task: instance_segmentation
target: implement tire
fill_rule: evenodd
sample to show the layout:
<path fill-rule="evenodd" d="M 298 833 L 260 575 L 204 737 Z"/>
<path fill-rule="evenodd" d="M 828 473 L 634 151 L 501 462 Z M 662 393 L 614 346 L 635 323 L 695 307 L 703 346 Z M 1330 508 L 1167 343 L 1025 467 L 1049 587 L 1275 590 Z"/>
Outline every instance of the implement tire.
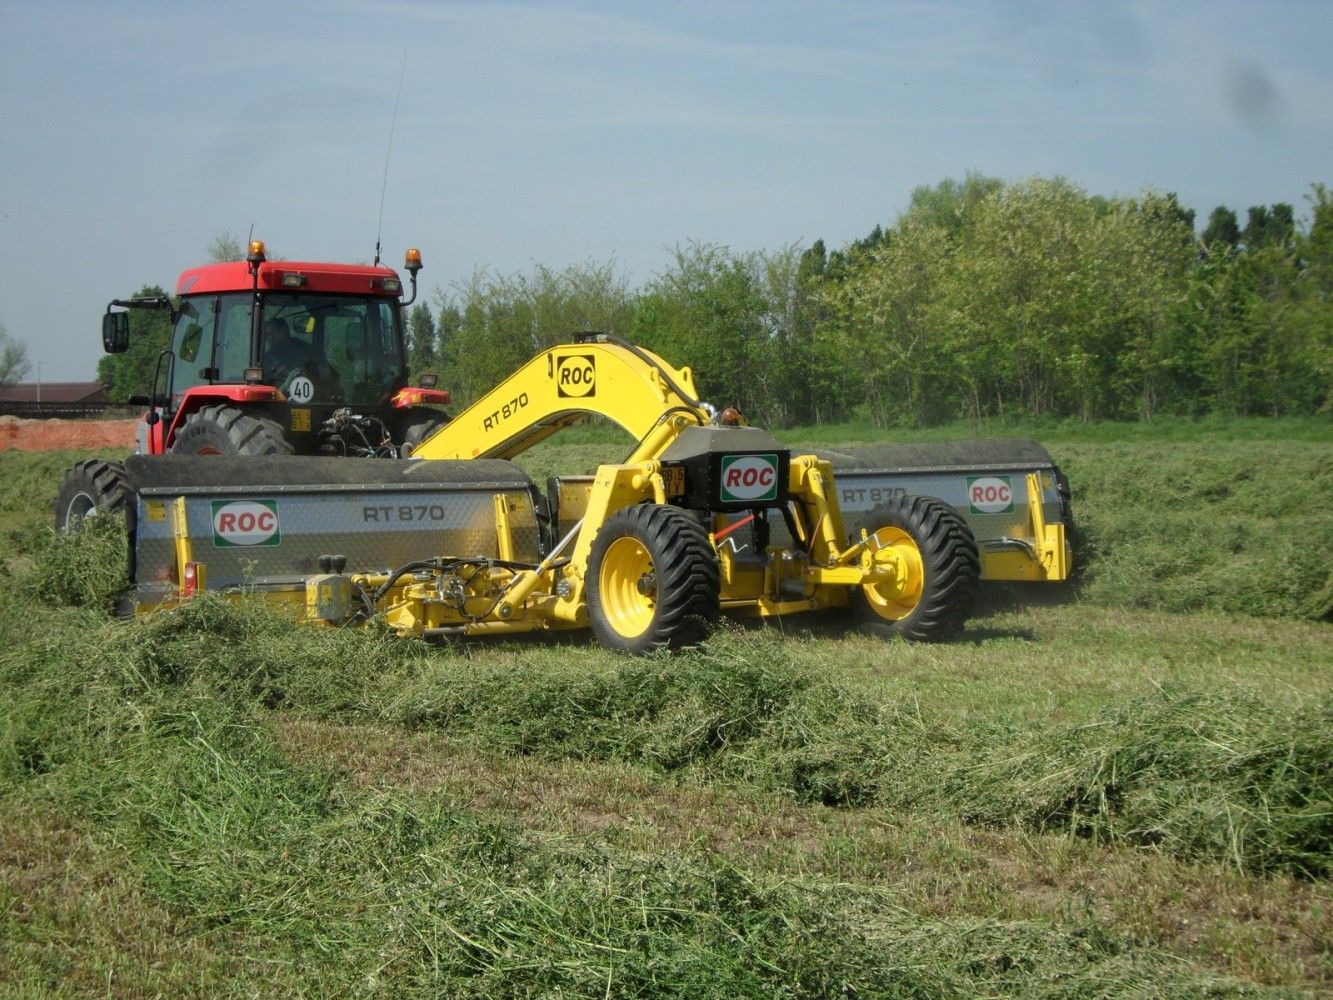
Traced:
<path fill-rule="evenodd" d="M 216 404 L 203 407 L 187 416 L 184 426 L 177 433 L 170 449 L 171 454 L 236 456 L 292 455 L 294 448 L 277 422 L 266 418 L 254 416 L 235 407 Z"/>
<path fill-rule="evenodd" d="M 933 497 L 901 496 L 875 507 L 863 517 L 858 527 L 876 540 L 875 552 L 898 563 L 903 571 L 900 580 L 890 584 L 863 584 L 852 589 L 851 605 L 863 631 L 885 638 L 900 637 L 917 641 L 939 641 L 959 633 L 975 604 L 981 566 L 976 543 L 965 521 L 948 505 Z M 861 537 L 859 529 L 851 538 L 856 543 Z"/>
<path fill-rule="evenodd" d="M 86 518 L 107 513 L 122 514 L 133 492 L 123 465 L 100 458 L 77 463 L 65 473 L 58 491 L 54 507 L 56 531 L 63 532 L 78 530 Z"/>
<path fill-rule="evenodd" d="M 594 539 L 589 560 L 587 603 L 591 627 L 604 647 L 639 655 L 660 648 L 678 649 L 699 643 L 719 614 L 720 568 L 705 528 L 677 507 L 643 504 L 620 510 L 607 520 Z"/>

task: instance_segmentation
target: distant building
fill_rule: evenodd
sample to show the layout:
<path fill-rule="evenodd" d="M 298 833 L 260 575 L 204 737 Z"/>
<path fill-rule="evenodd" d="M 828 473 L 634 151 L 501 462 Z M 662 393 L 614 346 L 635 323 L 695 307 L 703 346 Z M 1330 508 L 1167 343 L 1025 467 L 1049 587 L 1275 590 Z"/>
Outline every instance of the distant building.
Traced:
<path fill-rule="evenodd" d="M 40 383 L 22 383 L 7 387 L 0 387 L 0 403 L 58 405 L 80 404 L 89 405 L 104 405 L 110 402 L 107 386 L 96 382 L 44 382 Z"/>
<path fill-rule="evenodd" d="M 53 418 L 76 418 L 102 415 L 111 404 L 106 386 L 96 382 L 46 382 L 36 383 L 25 383 L 0 388 L 0 416 L 40 419 Z"/>

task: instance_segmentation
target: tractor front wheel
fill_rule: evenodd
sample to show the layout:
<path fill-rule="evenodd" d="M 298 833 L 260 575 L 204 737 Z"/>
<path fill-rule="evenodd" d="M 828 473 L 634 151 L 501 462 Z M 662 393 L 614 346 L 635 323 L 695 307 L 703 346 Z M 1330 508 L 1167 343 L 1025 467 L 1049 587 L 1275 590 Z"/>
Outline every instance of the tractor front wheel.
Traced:
<path fill-rule="evenodd" d="M 86 518 L 104 513 L 121 513 L 133 492 L 124 468 L 120 463 L 99 459 L 94 459 L 78 463 L 65 472 L 55 502 L 55 527 L 58 532 L 77 530 Z"/>
<path fill-rule="evenodd" d="M 289 455 L 295 450 L 279 424 L 271 419 L 255 416 L 234 407 L 217 404 L 203 407 L 187 416 L 185 423 L 175 437 L 170 449 L 173 454 L 197 455 L 240 456 Z"/>
<path fill-rule="evenodd" d="M 698 643 L 719 614 L 720 568 L 707 534 L 700 524 L 676 507 L 642 504 L 620 510 L 606 521 L 594 540 L 589 557 L 588 610 L 592 629 L 603 646 L 638 655 L 660 648 L 678 649 Z"/>
<path fill-rule="evenodd" d="M 936 498 L 903 495 L 868 511 L 858 527 L 867 535 L 875 564 L 895 570 L 890 579 L 853 588 L 852 607 L 863 630 L 885 638 L 897 636 L 922 642 L 946 639 L 961 630 L 975 603 L 980 570 L 977 547 L 969 527 L 953 509 Z M 860 530 L 850 540 L 860 542 Z"/>

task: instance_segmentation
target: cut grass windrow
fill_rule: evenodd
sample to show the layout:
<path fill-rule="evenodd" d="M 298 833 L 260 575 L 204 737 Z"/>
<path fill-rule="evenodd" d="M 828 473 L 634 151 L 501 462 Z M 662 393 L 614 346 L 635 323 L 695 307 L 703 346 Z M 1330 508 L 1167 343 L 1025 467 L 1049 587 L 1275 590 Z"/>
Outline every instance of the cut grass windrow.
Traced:
<path fill-rule="evenodd" d="M 979 822 L 1151 847 L 1177 856 L 1228 863 L 1251 873 L 1291 871 L 1311 877 L 1328 875 L 1333 839 L 1328 776 L 1333 755 L 1333 699 L 1313 695 L 1280 703 L 1233 684 L 1206 692 L 1166 689 L 1109 704 L 1088 723 L 1043 726 L 991 718 L 965 726 L 931 714 L 914 701 L 874 704 L 812 674 L 797 663 L 792 642 L 766 632 L 718 633 L 701 649 L 684 655 L 602 660 L 600 669 L 559 668 L 561 646 L 544 648 L 551 669 L 535 669 L 531 655 L 503 656 L 483 669 L 465 656 L 432 655 L 423 647 L 360 632 L 298 629 L 258 605 L 206 598 L 127 627 L 104 626 L 107 662 L 130 692 L 194 680 L 219 693 L 320 717 L 442 731 L 469 743 L 516 754 L 630 762 L 672 775 L 749 784 L 787 793 L 802 802 L 936 812 Z M 62 751 L 41 713 L 20 713 L 13 723 L 27 729 L 9 742 L 7 772 L 17 774 Z"/>
<path fill-rule="evenodd" d="M 25 771 L 8 770 L 8 786 L 41 809 L 81 815 L 129 854 L 148 889 L 195 932 L 219 935 L 245 948 L 240 964 L 277 991 L 473 996 L 522 995 L 744 997 L 826 997 L 1109 996 L 1160 990 L 1187 997 L 1265 994 L 1119 939 L 1091 917 L 1061 928 L 1044 922 L 926 918 L 903 909 L 889 891 L 831 883 L 809 875 L 776 876 L 707 852 L 649 857 L 597 844 L 544 838 L 458 811 L 440 796 L 341 790 L 324 769 L 290 764 L 263 727 L 257 701 L 220 695 L 205 672 L 166 671 L 168 643 L 134 664 L 96 655 L 70 669 L 77 679 L 67 703 L 52 706 L 65 752 Z M 28 988 L 54 988 L 67 970 L 50 962 L 9 969 Z"/>

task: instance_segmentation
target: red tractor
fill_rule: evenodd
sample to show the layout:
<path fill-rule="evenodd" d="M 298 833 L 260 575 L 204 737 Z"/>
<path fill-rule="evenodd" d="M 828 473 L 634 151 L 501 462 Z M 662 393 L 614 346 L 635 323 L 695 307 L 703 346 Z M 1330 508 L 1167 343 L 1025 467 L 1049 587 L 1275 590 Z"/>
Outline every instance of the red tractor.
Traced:
<path fill-rule="evenodd" d="M 449 393 L 435 388 L 435 377 L 423 376 L 419 387 L 408 386 L 403 309 L 415 300 L 420 252 L 407 250 L 405 266 L 411 277 L 411 297 L 403 301 L 400 275 L 386 266 L 267 260 L 262 241 L 252 241 L 245 261 L 211 264 L 185 270 L 177 281 L 176 296 L 112 301 L 103 320 L 103 345 L 112 354 L 129 348 L 129 314 L 118 309 L 158 309 L 170 312 L 173 329 L 170 346 L 159 355 L 149 394 L 129 400 L 148 407 L 137 433 L 138 454 L 404 456 L 449 418 L 439 407 L 449 402 Z M 95 510 L 120 506 L 124 471 L 114 462 L 88 461 L 67 471 L 57 502 L 56 525 L 63 529 Z"/>

